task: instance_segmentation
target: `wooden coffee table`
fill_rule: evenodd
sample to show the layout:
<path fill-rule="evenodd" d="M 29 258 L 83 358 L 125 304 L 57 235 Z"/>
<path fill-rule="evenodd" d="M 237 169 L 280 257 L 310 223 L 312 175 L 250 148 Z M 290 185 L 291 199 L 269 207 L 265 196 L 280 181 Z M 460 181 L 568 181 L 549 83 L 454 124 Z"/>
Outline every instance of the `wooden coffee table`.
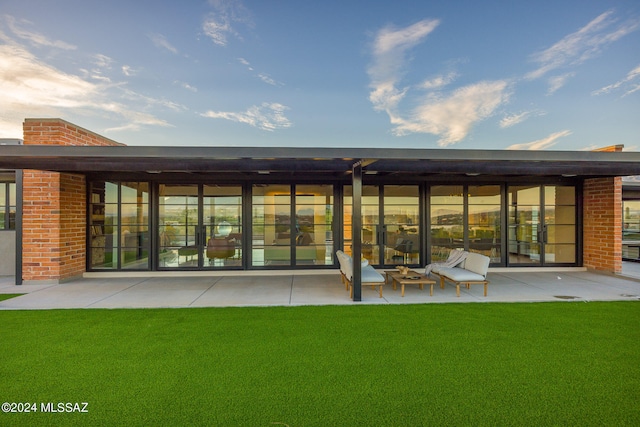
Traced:
<path fill-rule="evenodd" d="M 398 270 L 386 270 L 386 279 L 387 283 L 391 277 L 393 289 L 396 289 L 397 284 L 400 284 L 401 288 L 401 297 L 404 297 L 405 285 L 419 285 L 420 290 L 424 289 L 424 285 L 430 285 L 430 296 L 433 296 L 433 287 L 436 282 L 423 274 L 421 274 L 411 270 L 405 274 L 401 274 Z"/>

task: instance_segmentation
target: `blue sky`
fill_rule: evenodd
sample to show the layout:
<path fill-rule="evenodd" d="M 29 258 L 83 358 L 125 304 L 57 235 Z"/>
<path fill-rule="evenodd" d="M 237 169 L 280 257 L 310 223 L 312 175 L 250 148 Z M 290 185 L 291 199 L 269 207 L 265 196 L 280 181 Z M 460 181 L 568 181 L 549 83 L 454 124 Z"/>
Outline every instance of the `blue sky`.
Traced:
<path fill-rule="evenodd" d="M 637 0 L 467 1 L 342 1 L 212 0 L 206 1 L 114 0 L 98 2 L 88 0 L 3 0 L 0 6 L 0 137 L 21 138 L 24 117 L 59 117 L 128 145 L 209 146 L 279 146 L 558 150 L 583 150 L 623 143 L 626 150 L 640 151 L 640 4 Z"/>

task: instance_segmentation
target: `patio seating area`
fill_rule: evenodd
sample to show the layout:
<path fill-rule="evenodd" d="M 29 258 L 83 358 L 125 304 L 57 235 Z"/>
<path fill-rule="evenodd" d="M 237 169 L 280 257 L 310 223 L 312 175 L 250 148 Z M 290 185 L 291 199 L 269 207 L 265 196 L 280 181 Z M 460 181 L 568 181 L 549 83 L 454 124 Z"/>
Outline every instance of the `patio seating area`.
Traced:
<path fill-rule="evenodd" d="M 564 271 L 489 271 L 487 278 L 491 283 L 491 291 L 485 298 L 482 287 L 461 288 L 461 297 L 456 297 L 456 287 L 448 283 L 443 290 L 436 286 L 431 297 L 428 287 L 407 286 L 403 297 L 400 289 L 393 290 L 391 286 L 386 287 L 383 297 L 379 296 L 379 290 L 363 285 L 361 302 L 352 302 L 338 271 L 254 272 L 203 274 L 188 276 L 171 276 L 167 274 L 148 277 L 89 277 L 61 284 L 14 286 L 14 277 L 0 277 L 0 293 L 26 293 L 21 296 L 0 302 L 0 309 L 124 308 L 264 306 L 390 304 L 459 303 L 566 301 L 586 301 L 640 300 L 640 280 L 627 277 L 600 274 L 579 269 L 571 269 Z"/>

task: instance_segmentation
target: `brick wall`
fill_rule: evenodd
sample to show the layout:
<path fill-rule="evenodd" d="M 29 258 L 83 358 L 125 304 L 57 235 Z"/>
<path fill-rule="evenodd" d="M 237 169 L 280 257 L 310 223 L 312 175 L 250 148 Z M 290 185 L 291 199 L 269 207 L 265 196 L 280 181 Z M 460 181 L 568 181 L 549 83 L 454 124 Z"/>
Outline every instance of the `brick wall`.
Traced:
<path fill-rule="evenodd" d="M 84 175 L 28 170 L 23 170 L 23 250 L 22 264 L 24 281 L 62 281 L 79 276 L 85 271 L 86 263 L 86 183 Z M 23 125 L 24 145 L 60 145 L 93 146 L 123 145 L 60 119 L 26 119 Z"/>
<path fill-rule="evenodd" d="M 583 251 L 583 266 L 597 270 L 616 273 L 620 273 L 622 269 L 622 177 L 598 178 L 585 180 L 583 192 L 583 224 L 584 228 L 583 237 L 584 246 Z"/>

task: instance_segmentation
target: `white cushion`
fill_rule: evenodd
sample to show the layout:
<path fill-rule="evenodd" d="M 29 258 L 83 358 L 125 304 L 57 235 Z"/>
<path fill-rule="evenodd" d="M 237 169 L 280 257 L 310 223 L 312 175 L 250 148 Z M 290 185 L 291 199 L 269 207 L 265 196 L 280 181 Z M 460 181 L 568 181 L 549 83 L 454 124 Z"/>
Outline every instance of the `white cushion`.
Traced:
<path fill-rule="evenodd" d="M 447 268 L 440 265 L 434 264 L 431 270 L 431 272 L 438 274 L 439 272 L 442 268 Z"/>
<path fill-rule="evenodd" d="M 361 263 L 361 281 L 364 283 L 381 283 L 385 282 L 384 277 L 373 268 L 366 259 L 363 259 Z M 338 249 L 336 253 L 340 266 L 340 270 L 348 280 L 353 280 L 353 265 L 351 256 Z"/>
<path fill-rule="evenodd" d="M 457 282 L 474 281 L 485 281 L 485 276 L 470 271 L 465 269 L 459 268 L 441 268 L 437 274 L 444 276 L 452 280 Z"/>
<path fill-rule="evenodd" d="M 490 262 L 490 258 L 486 256 L 476 253 L 469 253 L 466 258 L 464 264 L 464 269 L 483 276 L 483 281 L 486 276 Z"/>
<path fill-rule="evenodd" d="M 367 266 L 362 268 L 361 273 L 361 283 L 381 283 L 385 282 L 385 278 L 379 273 L 371 266 L 367 265 Z"/>

